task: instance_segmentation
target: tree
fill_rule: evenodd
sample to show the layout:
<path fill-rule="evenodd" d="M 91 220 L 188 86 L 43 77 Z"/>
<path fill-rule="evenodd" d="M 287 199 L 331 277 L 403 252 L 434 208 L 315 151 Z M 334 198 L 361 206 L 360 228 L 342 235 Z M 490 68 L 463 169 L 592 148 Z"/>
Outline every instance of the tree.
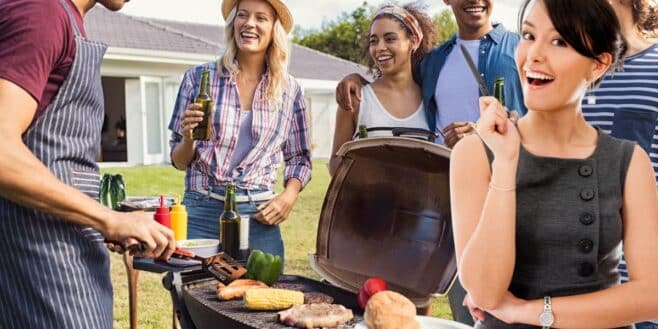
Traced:
<path fill-rule="evenodd" d="M 449 39 L 457 32 L 458 28 L 457 24 L 450 9 L 444 9 L 438 14 L 433 18 L 437 32 L 437 44 L 441 44 Z"/>
<path fill-rule="evenodd" d="M 304 29 L 297 26 L 293 32 L 293 42 L 332 55 L 354 62 L 367 65 L 364 55 L 364 50 L 367 45 L 367 35 L 370 25 L 372 17 L 376 9 L 363 1 L 362 5 L 350 13 L 344 12 L 335 20 L 323 24 L 321 30 L 309 29 Z M 437 44 L 441 43 L 447 40 L 455 34 L 457 30 L 457 25 L 450 9 L 445 9 L 438 14 L 433 19 L 438 32 L 438 37 Z"/>
<path fill-rule="evenodd" d="M 363 50 L 366 45 L 366 35 L 370 25 L 370 20 L 375 9 L 369 6 L 366 1 L 362 5 L 350 13 L 344 12 L 335 20 L 328 23 L 324 23 L 320 31 L 311 30 L 307 30 L 296 28 L 294 32 L 293 42 L 326 53 L 351 61 L 363 64 L 366 63 L 363 57 Z"/>

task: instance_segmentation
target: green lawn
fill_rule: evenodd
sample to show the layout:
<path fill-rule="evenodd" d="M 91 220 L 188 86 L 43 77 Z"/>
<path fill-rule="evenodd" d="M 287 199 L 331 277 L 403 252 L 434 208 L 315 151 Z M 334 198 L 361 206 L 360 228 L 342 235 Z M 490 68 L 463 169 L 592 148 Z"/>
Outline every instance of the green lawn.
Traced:
<path fill-rule="evenodd" d="M 320 278 L 308 265 L 308 254 L 315 251 L 315 240 L 319 215 L 326 190 L 330 180 L 325 161 L 315 161 L 312 181 L 301 194 L 288 220 L 281 225 L 286 248 L 286 273 L 302 275 L 313 278 Z M 184 190 L 183 181 L 184 173 L 176 170 L 169 166 L 144 166 L 129 168 L 107 168 L 101 171 L 122 174 L 126 183 L 127 196 L 144 196 L 164 194 L 169 196 L 182 195 Z M 138 325 L 140 329 L 151 328 L 171 328 L 172 308 L 169 292 L 161 285 L 162 275 L 142 272 L 139 279 L 138 300 Z M 114 286 L 114 328 L 129 328 L 127 277 L 122 259 L 119 255 L 112 255 L 112 278 Z M 439 298 L 433 303 L 432 316 L 452 319 L 446 298 Z"/>

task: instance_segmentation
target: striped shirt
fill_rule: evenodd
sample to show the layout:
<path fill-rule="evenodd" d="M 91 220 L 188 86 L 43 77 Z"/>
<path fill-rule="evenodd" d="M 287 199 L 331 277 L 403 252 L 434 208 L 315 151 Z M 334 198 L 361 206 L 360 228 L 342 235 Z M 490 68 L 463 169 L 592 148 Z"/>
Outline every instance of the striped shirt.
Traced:
<path fill-rule="evenodd" d="M 600 127 L 604 132 L 614 135 L 613 128 L 615 116 L 622 112 L 634 111 L 638 113 L 658 113 L 658 43 L 637 54 L 627 58 L 624 62 L 623 70 L 606 75 L 599 87 L 585 96 L 582 107 L 585 118 L 590 124 Z M 656 175 L 658 178 L 658 136 L 657 132 L 658 124 L 654 123 L 653 136 L 648 151 Z"/>
<path fill-rule="evenodd" d="M 255 190 L 272 190 L 277 178 L 277 170 L 285 161 L 284 182 L 292 178 L 298 179 L 304 187 L 311 179 L 311 151 L 307 113 L 301 88 L 292 76 L 288 76 L 288 88 L 284 91 L 281 109 L 273 110 L 265 96 L 269 75 L 265 73 L 256 88 L 253 103 L 251 107 L 253 116 L 251 149 L 240 163 L 230 172 L 231 161 L 237 148 L 240 126 L 241 106 L 235 77 L 226 71 L 218 72 L 219 66 L 215 61 L 198 66 L 187 71 L 182 80 L 169 127 L 172 132 L 170 142 L 171 151 L 182 141 L 182 116 L 187 106 L 193 102 L 199 91 L 201 72 L 205 69 L 209 69 L 211 85 L 211 96 L 215 101 L 212 130 L 212 137 L 210 141 L 196 141 L 195 155 L 193 160 L 186 170 L 185 186 L 187 190 L 207 190 L 230 183 L 236 184 L 240 189 Z"/>
<path fill-rule="evenodd" d="M 635 112 L 641 115 L 646 114 L 650 118 L 652 113 L 658 116 L 658 43 L 645 50 L 624 60 L 623 71 L 621 71 L 606 75 L 601 84 L 596 90 L 588 93 L 584 99 L 582 108 L 585 118 L 590 124 L 598 126 L 605 132 L 614 135 L 618 134 L 615 125 L 627 130 L 637 126 L 631 124 L 625 125 L 614 119 L 623 112 Z M 653 136 L 645 149 L 649 154 L 656 175 L 658 178 L 658 122 L 654 116 L 651 129 Z M 628 282 L 628 274 L 625 261 L 623 257 L 619 267 L 622 282 Z"/>

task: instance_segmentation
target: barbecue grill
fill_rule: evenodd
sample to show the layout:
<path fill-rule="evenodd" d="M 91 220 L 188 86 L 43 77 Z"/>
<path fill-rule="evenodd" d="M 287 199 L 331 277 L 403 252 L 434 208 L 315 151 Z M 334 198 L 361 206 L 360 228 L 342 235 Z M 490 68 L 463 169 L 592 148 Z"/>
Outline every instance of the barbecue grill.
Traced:
<path fill-rule="evenodd" d="M 353 310 L 355 318 L 346 328 L 361 320 L 361 313 L 358 307 L 356 293 L 365 280 L 370 277 L 381 277 L 389 283 L 389 288 L 407 296 L 419 307 L 427 307 L 432 296 L 446 294 L 455 278 L 456 264 L 452 234 L 449 195 L 449 149 L 428 142 L 401 137 L 382 137 L 365 139 L 347 143 L 337 153 L 344 158 L 330 184 L 322 208 L 317 235 L 316 253 L 310 256 L 310 266 L 325 279 L 318 281 L 299 276 L 283 275 L 278 282 L 301 284 L 306 291 L 321 292 L 334 297 L 334 303 L 341 304 Z M 242 301 L 219 301 L 215 294 L 216 282 L 197 265 L 188 266 L 164 265 L 138 259 L 134 268 L 157 272 L 170 271 L 163 279 L 164 286 L 170 290 L 175 309 L 183 329 L 238 328 L 287 328 L 277 323 L 277 312 L 256 312 L 244 310 Z"/>

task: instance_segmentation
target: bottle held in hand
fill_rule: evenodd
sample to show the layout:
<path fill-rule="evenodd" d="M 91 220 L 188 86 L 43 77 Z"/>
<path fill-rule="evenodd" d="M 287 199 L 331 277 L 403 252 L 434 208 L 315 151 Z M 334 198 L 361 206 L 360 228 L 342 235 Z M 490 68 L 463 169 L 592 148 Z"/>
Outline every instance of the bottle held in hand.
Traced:
<path fill-rule="evenodd" d="M 213 100 L 210 95 L 210 90 L 209 71 L 203 69 L 201 79 L 200 90 L 194 102 L 201 105 L 201 110 L 204 114 L 203 119 L 193 130 L 193 140 L 203 140 L 207 141 L 211 139 L 212 127 L 211 116 L 214 105 Z"/>
<path fill-rule="evenodd" d="M 504 78 L 500 77 L 495 79 L 494 84 L 494 96 L 500 103 L 504 108 L 506 106 L 505 102 L 504 85 Z"/>

